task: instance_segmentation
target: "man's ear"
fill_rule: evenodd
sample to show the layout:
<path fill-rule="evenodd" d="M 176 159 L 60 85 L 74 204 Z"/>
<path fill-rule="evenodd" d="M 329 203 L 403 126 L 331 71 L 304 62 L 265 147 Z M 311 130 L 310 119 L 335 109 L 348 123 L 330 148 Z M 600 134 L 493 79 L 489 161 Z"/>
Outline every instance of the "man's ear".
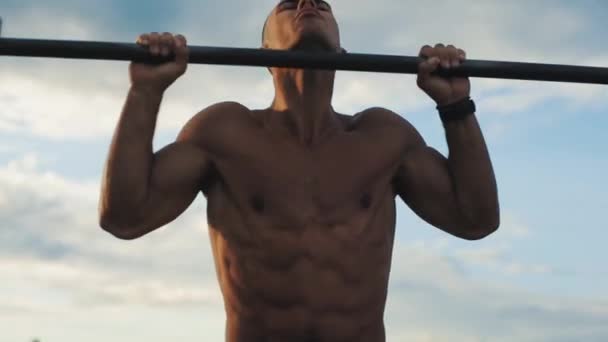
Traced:
<path fill-rule="evenodd" d="M 261 49 L 268 49 L 268 45 L 265 41 L 260 48 Z M 267 67 L 267 69 L 272 76 L 272 71 L 270 67 Z"/>

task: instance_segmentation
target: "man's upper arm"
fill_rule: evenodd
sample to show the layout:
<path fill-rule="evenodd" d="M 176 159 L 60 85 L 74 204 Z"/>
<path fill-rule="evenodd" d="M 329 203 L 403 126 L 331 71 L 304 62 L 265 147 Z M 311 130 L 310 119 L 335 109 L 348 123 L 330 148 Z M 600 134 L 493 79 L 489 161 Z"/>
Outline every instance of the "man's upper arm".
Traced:
<path fill-rule="evenodd" d="M 417 130 L 404 119 L 401 124 L 403 133 L 406 137 L 405 141 L 404 152 L 394 179 L 396 192 L 413 211 L 421 218 L 430 224 L 451 234 L 462 237 L 458 232 L 462 227 L 464 221 L 459 208 L 448 166 L 448 159 L 433 148 L 427 145 Z"/>
<path fill-rule="evenodd" d="M 231 116 L 225 111 L 233 111 L 236 104 L 228 103 L 220 103 L 207 108 L 190 119 L 180 132 L 175 142 L 158 151 L 154 155 L 146 199 L 138 215 L 138 224 L 133 238 L 139 237 L 167 224 L 174 220 L 188 208 L 206 183 L 210 181 L 209 177 L 212 166 L 212 159 L 209 153 L 207 143 L 215 138 L 204 135 L 213 135 L 222 116 Z"/>

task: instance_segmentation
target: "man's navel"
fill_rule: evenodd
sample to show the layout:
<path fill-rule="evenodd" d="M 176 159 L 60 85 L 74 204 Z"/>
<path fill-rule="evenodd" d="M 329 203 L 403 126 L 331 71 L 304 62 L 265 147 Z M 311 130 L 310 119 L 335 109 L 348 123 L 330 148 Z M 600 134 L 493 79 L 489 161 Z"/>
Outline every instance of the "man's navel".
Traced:
<path fill-rule="evenodd" d="M 360 200 L 360 204 L 361 208 L 366 210 L 370 208 L 372 203 L 372 198 L 370 193 L 365 193 L 361 196 Z"/>
<path fill-rule="evenodd" d="M 265 210 L 266 204 L 265 206 L 265 201 L 263 196 L 259 194 L 255 194 L 251 197 L 250 202 L 250 204 L 252 208 L 255 212 L 259 214 L 263 214 Z"/>

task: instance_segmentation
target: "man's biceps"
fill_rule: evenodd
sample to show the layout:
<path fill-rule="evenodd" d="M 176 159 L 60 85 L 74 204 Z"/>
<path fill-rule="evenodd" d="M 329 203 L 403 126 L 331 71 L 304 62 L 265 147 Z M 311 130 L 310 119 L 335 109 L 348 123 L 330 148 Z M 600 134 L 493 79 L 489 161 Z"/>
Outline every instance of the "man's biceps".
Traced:
<path fill-rule="evenodd" d="M 426 172 L 435 167 L 439 166 L 444 167 L 447 160 L 441 153 L 432 147 L 424 145 L 412 149 L 406 153 L 402 161 L 402 168 L 407 172 Z"/>
<path fill-rule="evenodd" d="M 156 154 L 152 164 L 151 184 L 162 189 L 168 188 L 167 192 L 173 187 L 189 187 L 194 186 L 198 183 L 210 164 L 209 160 L 203 152 L 196 148 L 182 144 L 174 145 L 172 149 L 163 150 Z"/>
<path fill-rule="evenodd" d="M 154 156 L 154 162 L 165 167 L 172 167 L 195 166 L 203 164 L 208 159 L 207 154 L 200 146 L 195 143 L 188 141 L 182 141 L 178 142 L 175 142 L 156 152 Z"/>

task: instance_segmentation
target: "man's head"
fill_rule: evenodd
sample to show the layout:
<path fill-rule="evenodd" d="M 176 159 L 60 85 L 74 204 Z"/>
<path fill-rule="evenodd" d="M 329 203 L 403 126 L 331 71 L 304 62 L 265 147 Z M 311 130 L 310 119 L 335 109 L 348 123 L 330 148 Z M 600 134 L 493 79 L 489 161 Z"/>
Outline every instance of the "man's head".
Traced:
<path fill-rule="evenodd" d="M 264 48 L 283 50 L 310 50 L 341 51 L 339 29 L 330 6 L 325 0 L 280 0 L 278 4 L 272 11 L 265 22 L 262 34 L 262 43 Z"/>

